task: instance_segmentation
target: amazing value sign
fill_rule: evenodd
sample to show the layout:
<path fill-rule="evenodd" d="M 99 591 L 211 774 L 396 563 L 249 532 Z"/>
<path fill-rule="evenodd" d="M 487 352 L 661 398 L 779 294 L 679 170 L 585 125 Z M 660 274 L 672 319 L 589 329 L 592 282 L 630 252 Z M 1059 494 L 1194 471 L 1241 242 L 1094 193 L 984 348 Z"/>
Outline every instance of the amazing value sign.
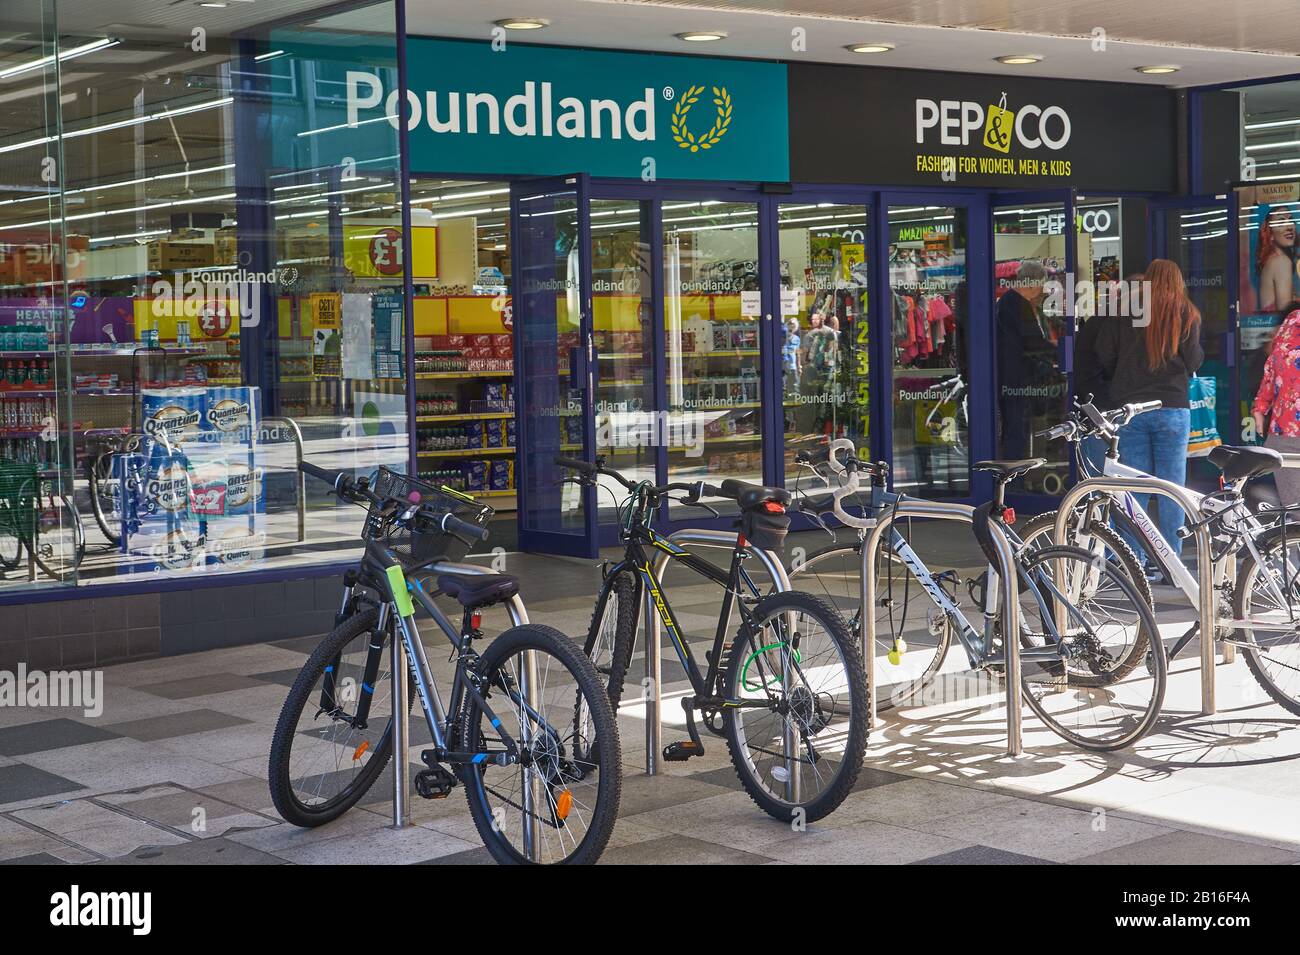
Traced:
<path fill-rule="evenodd" d="M 790 66 L 792 178 L 799 181 L 1041 188 L 1056 186 L 1157 192 L 1176 190 L 1175 100 L 1168 90 L 1143 86 L 947 73 L 809 65 Z M 862 121 L 836 126 L 836 149 L 826 149 L 816 118 L 827 114 L 860 116 Z"/>
<path fill-rule="evenodd" d="M 510 44 L 499 52 L 489 43 L 412 38 L 407 43 L 411 168 L 418 172 L 545 175 L 578 172 L 625 178 L 785 181 L 789 176 L 786 68 L 783 64 Z M 345 74 L 345 111 L 340 138 L 376 123 L 397 129 L 400 94 L 391 71 L 356 65 Z"/>

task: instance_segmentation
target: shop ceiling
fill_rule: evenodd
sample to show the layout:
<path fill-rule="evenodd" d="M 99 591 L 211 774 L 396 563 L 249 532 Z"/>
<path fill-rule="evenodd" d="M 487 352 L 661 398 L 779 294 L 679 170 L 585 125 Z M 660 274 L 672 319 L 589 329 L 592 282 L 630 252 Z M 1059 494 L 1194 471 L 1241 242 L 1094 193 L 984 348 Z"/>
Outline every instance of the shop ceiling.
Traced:
<path fill-rule="evenodd" d="M 547 28 L 517 35 L 529 42 L 884 66 L 1190 86 L 1230 82 L 1300 72 L 1300 6 L 1290 0 L 961 0 L 700 0 L 406 0 L 410 33 L 471 38 L 484 37 L 494 19 L 535 16 L 549 21 Z M 718 42 L 686 43 L 675 36 L 688 31 L 724 31 L 728 36 Z M 870 55 L 850 53 L 845 45 L 868 42 L 893 43 L 890 53 Z M 995 57 L 1024 53 L 1044 58 L 1033 66 L 1009 67 L 996 62 Z M 1181 67 L 1177 73 L 1151 77 L 1135 72 L 1136 67 L 1166 64 Z M 791 50 L 793 28 L 806 30 L 806 49 Z M 1094 29 L 1105 30 L 1105 51 L 1094 50 Z"/>

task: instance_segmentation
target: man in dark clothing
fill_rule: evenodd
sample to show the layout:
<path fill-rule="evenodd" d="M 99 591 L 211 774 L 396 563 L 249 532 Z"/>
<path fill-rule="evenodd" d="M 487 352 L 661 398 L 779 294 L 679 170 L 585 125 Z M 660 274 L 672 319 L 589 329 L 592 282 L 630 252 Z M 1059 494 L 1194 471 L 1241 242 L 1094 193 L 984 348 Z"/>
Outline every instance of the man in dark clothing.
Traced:
<path fill-rule="evenodd" d="M 1053 380 L 1055 364 L 1055 347 L 1048 336 L 1039 306 L 1043 299 L 1047 271 L 1040 262 L 1026 261 L 1019 266 L 1014 286 L 1006 290 L 997 302 L 996 321 L 998 365 L 998 400 L 1002 429 L 1002 456 L 1013 460 L 1027 456 L 1034 388 Z"/>

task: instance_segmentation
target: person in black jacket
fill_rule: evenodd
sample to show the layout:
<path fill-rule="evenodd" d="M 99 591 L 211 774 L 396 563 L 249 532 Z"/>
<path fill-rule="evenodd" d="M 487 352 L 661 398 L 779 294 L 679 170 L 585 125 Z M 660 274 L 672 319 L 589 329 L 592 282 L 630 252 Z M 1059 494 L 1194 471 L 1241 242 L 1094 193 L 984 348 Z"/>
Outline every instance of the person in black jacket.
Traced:
<path fill-rule="evenodd" d="M 1110 381 L 1097 352 L 1097 341 L 1107 316 L 1119 316 L 1122 305 L 1133 300 L 1132 290 L 1140 289 L 1143 278 L 1142 273 L 1134 273 L 1126 278 L 1122 286 L 1118 283 L 1107 283 L 1101 288 L 1099 298 L 1104 297 L 1099 314 L 1079 324 L 1074 338 L 1074 394 L 1079 402 L 1090 401 L 1099 410 L 1109 410 L 1113 408 L 1110 396 Z M 1082 451 L 1092 474 L 1101 474 L 1107 445 L 1100 438 L 1089 436 L 1083 440 Z"/>
<path fill-rule="evenodd" d="M 1023 261 L 1019 267 L 1014 285 L 1006 290 L 998 300 L 996 310 L 998 404 L 1002 430 L 1001 455 L 1009 460 L 1027 456 L 1031 419 L 1041 401 L 1038 392 L 1054 379 L 1056 350 L 1050 339 L 1040 307 L 1045 295 L 1046 269 L 1037 261 Z"/>
<path fill-rule="evenodd" d="M 1186 462 L 1190 423 L 1189 383 L 1205 357 L 1200 341 L 1201 315 L 1189 298 L 1179 265 L 1169 260 L 1153 259 L 1143 278 L 1146 284 L 1141 317 L 1105 317 L 1095 345 L 1102 368 L 1110 380 L 1110 402 L 1116 407 L 1133 402 L 1161 401 L 1162 409 L 1137 416 L 1120 431 L 1120 462 L 1181 486 L 1186 484 Z M 1182 510 L 1172 506 L 1161 506 L 1157 524 L 1162 535 L 1176 554 L 1181 552 Z M 1137 495 L 1138 503 L 1146 508 L 1151 495 Z M 1135 540 L 1129 542 L 1141 554 Z"/>

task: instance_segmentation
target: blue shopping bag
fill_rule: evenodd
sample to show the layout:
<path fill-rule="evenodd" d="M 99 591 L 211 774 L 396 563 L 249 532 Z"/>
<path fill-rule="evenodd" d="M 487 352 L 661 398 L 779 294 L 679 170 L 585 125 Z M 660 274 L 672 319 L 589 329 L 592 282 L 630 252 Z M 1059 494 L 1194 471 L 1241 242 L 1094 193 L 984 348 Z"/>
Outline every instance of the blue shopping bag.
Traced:
<path fill-rule="evenodd" d="M 1188 457 L 1204 456 L 1213 448 L 1222 444 L 1217 428 L 1216 417 L 1216 403 L 1217 379 L 1213 377 L 1204 377 L 1192 376 L 1189 383 L 1190 427 L 1188 446 Z"/>

